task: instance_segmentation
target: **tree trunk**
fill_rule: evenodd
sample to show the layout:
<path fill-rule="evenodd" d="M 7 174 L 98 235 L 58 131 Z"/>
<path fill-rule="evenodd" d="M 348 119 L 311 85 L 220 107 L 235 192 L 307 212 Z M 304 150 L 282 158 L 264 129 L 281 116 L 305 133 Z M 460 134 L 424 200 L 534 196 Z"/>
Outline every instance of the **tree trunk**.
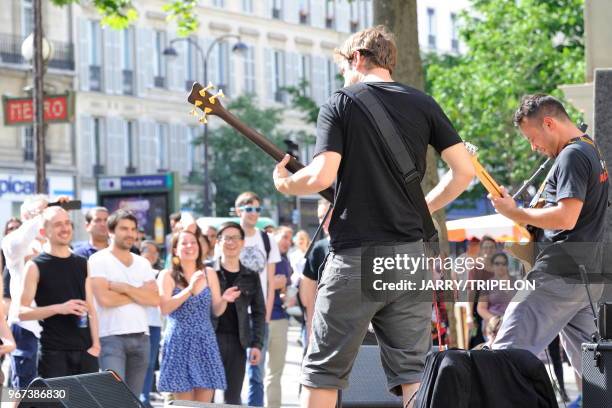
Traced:
<path fill-rule="evenodd" d="M 374 0 L 373 5 L 374 12 L 373 17 L 374 25 L 385 25 L 395 36 L 398 53 L 396 66 L 392 76 L 397 81 L 409 85 L 423 91 L 425 85 L 423 69 L 420 53 L 418 34 L 417 11 L 417 0 Z M 430 145 L 427 155 L 427 169 L 422 184 L 423 190 L 428 193 L 439 181 L 437 170 L 438 156 L 434 149 Z M 433 217 L 440 235 L 440 248 L 444 254 L 449 254 L 449 249 L 445 219 L 445 210 L 441 209 L 435 213 Z M 446 303 L 451 327 L 455 327 L 453 305 Z M 451 334 L 451 340 L 457 337 Z"/>

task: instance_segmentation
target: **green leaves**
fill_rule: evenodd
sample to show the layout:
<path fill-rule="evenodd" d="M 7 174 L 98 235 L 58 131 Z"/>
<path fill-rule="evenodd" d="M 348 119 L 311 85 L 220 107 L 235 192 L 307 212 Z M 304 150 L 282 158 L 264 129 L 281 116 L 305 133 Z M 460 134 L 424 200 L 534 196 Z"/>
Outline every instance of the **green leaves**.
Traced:
<path fill-rule="evenodd" d="M 226 216 L 233 205 L 236 197 L 244 191 L 254 191 L 262 197 L 271 198 L 273 202 L 277 202 L 284 197 L 275 190 L 271 175 L 276 162 L 251 142 L 227 124 L 213 129 L 209 128 L 209 146 L 211 159 L 210 172 L 211 181 L 215 184 L 217 191 L 214 198 L 218 216 Z M 260 109 L 254 96 L 239 96 L 226 107 L 249 126 L 255 129 L 269 139 L 283 150 L 283 142 L 289 135 L 279 130 L 278 126 L 282 120 L 282 110 L 274 108 Z M 201 143 L 203 139 L 199 139 L 196 143 Z"/>
<path fill-rule="evenodd" d="M 468 48 L 467 54 L 460 56 L 446 56 L 428 55 L 425 60 L 427 89 L 441 105 L 456 127 L 463 139 L 479 146 L 479 159 L 499 183 L 508 186 L 518 186 L 544 158 L 531 152 L 529 145 L 512 125 L 512 116 L 522 96 L 531 93 L 548 93 L 562 98 L 558 85 L 584 81 L 584 53 L 582 12 L 583 0 L 498 0 L 473 0 L 471 10 L 461 15 L 461 35 Z M 479 186 L 472 191 L 475 196 L 483 196 L 484 190 Z M 576 121 L 580 118 L 573 116 Z"/>
<path fill-rule="evenodd" d="M 195 8 L 197 4 L 197 0 L 172 0 L 162 6 L 164 11 L 168 13 L 168 21 L 175 20 L 178 28 L 177 33 L 180 36 L 186 37 L 191 33 L 196 31 L 199 25 L 195 12 Z"/>

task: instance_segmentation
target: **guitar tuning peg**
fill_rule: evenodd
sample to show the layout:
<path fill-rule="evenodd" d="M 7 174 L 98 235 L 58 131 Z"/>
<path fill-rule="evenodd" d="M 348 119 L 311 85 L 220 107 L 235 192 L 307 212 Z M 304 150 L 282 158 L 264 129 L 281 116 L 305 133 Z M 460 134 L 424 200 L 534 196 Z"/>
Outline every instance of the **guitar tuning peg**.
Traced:
<path fill-rule="evenodd" d="M 211 83 L 213 82 L 209 82 L 207 86 L 203 88 L 199 91 L 200 96 L 205 97 L 207 92 L 215 88 L 215 86 Z"/>
<path fill-rule="evenodd" d="M 196 116 L 197 114 L 196 110 L 194 107 L 193 109 L 189 111 L 189 114 L 193 116 Z"/>
<path fill-rule="evenodd" d="M 206 115 L 202 115 L 199 119 L 199 122 L 203 124 L 206 124 L 207 122 Z"/>
<path fill-rule="evenodd" d="M 211 104 L 215 104 L 216 99 L 219 98 L 224 97 L 223 91 L 221 89 L 216 93 L 218 94 L 212 95 L 213 96 L 209 97 L 209 101 Z"/>
<path fill-rule="evenodd" d="M 204 113 L 207 114 L 211 113 L 212 111 L 212 109 L 207 107 L 204 108 Z"/>
<path fill-rule="evenodd" d="M 195 100 L 194 104 L 195 104 L 196 107 L 198 107 L 202 105 L 203 105 L 203 101 L 199 100 Z"/>

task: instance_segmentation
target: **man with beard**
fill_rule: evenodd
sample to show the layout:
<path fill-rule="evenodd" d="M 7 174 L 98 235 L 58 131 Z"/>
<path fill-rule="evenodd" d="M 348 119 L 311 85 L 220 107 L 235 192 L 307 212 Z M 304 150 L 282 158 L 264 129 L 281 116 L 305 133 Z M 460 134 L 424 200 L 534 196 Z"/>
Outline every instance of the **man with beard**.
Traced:
<path fill-rule="evenodd" d="M 87 261 L 71 252 L 69 245 L 73 234 L 72 223 L 66 211 L 60 207 L 46 208 L 43 214 L 43 233 L 48 241 L 43 252 L 28 262 L 25 267 L 24 285 L 19 315 L 20 320 L 37 320 L 41 322 L 40 353 L 38 372 L 41 377 L 48 378 L 89 373 L 98 371 L 98 357 L 100 350 L 97 315 L 93 303 L 93 296 L 88 278 Z"/>
<path fill-rule="evenodd" d="M 142 390 L 148 365 L 150 344 L 146 306 L 158 306 L 160 301 L 154 273 L 149 262 L 144 258 L 130 252 L 136 238 L 137 228 L 137 218 L 131 213 L 121 209 L 113 213 L 108 220 L 111 243 L 109 247 L 95 253 L 89 260 L 90 274 L 97 307 L 100 325 L 100 341 L 102 349 L 100 356 L 100 369 L 111 369 L 118 373 L 135 395 L 139 395 Z"/>

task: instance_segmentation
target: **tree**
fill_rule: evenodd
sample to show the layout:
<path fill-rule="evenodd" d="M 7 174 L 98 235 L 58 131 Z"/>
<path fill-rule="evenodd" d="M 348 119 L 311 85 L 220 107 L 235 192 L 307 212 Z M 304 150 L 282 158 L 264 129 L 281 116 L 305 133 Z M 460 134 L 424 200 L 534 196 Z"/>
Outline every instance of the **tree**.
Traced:
<path fill-rule="evenodd" d="M 416 0 L 375 0 L 373 4 L 374 10 L 374 25 L 380 24 L 384 25 L 395 35 L 398 51 L 397 64 L 393 76 L 396 81 L 401 82 L 422 90 L 425 88 L 425 83 L 418 38 L 417 11 Z M 427 154 L 427 169 L 422 184 L 423 190 L 428 193 L 439 181 L 437 170 L 439 159 L 434 149 L 430 147 Z M 448 247 L 445 210 L 441 209 L 434 214 L 440 236 L 442 248 L 448 252 Z"/>
<path fill-rule="evenodd" d="M 128 24 L 134 21 L 138 18 L 138 12 L 133 6 L 131 0 L 91 0 L 94 6 L 102 16 L 102 24 L 118 29 L 126 28 Z M 168 13 L 168 19 L 176 21 L 178 29 L 177 33 L 182 36 L 187 36 L 188 34 L 197 30 L 199 24 L 195 10 L 198 0 L 166 0 L 162 9 Z M 82 0 L 51 0 L 55 5 L 62 6 L 74 3 L 80 3 Z"/>
<path fill-rule="evenodd" d="M 512 123 L 512 116 L 523 94 L 548 93 L 563 98 L 558 86 L 562 84 L 583 82 L 584 76 L 583 14 L 583 0 L 532 0 L 510 1 L 473 0 L 468 12 L 461 15 L 462 26 L 461 35 L 468 49 L 464 56 L 429 56 L 426 69 L 428 90 L 442 106 L 464 139 L 480 147 L 479 158 L 497 181 L 506 186 L 517 186 L 533 172 L 542 158 L 531 152 L 529 144 L 517 136 L 517 132 Z M 480 185 L 474 189 L 475 195 L 482 197 L 485 192 Z"/>
<path fill-rule="evenodd" d="M 216 188 L 214 199 L 216 210 L 218 216 L 225 216 L 234 205 L 235 198 L 244 191 L 254 191 L 263 198 L 270 198 L 274 204 L 285 199 L 274 187 L 271 172 L 275 164 L 274 160 L 231 127 L 226 124 L 209 130 L 209 141 L 212 163 L 210 177 Z M 282 109 L 272 108 L 261 108 L 257 106 L 256 99 L 250 95 L 236 97 L 226 108 L 243 121 L 266 137 L 278 146 L 282 146 L 283 140 L 288 138 L 288 134 L 279 131 L 277 127 L 282 119 Z M 194 210 L 198 210 L 201 205 L 201 199 L 194 203 Z M 201 144 L 203 139 L 199 138 L 193 143 Z"/>

